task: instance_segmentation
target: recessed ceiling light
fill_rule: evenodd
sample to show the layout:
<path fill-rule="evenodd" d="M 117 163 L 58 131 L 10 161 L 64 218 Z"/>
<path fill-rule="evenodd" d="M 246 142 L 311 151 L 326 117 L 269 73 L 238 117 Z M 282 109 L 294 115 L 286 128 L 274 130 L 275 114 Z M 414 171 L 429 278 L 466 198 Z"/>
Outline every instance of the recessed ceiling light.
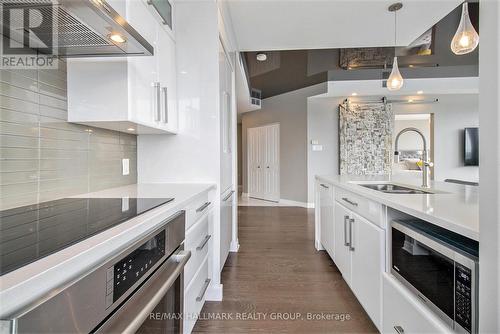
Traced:
<path fill-rule="evenodd" d="M 408 102 L 411 103 L 415 101 L 413 99 L 409 99 Z"/>
<path fill-rule="evenodd" d="M 125 37 L 120 34 L 116 33 L 112 33 L 114 34 L 110 34 L 109 37 L 111 40 L 117 43 L 122 43 L 126 42 L 126 41 Z"/>
<path fill-rule="evenodd" d="M 355 96 L 359 95 L 355 92 L 354 92 L 350 95 Z"/>
<path fill-rule="evenodd" d="M 256 59 L 259 61 L 266 61 L 267 59 L 267 55 L 264 53 L 259 53 L 256 55 Z"/>
<path fill-rule="evenodd" d="M 417 90 L 417 94 L 421 95 L 422 93 L 423 95 L 423 90 L 419 90 L 418 92 Z"/>
<path fill-rule="evenodd" d="M 135 131 L 135 129 L 133 128 L 129 128 L 126 130 L 131 131 Z"/>
<path fill-rule="evenodd" d="M 180 71 L 181 74 L 187 74 L 188 72 L 184 70 Z"/>

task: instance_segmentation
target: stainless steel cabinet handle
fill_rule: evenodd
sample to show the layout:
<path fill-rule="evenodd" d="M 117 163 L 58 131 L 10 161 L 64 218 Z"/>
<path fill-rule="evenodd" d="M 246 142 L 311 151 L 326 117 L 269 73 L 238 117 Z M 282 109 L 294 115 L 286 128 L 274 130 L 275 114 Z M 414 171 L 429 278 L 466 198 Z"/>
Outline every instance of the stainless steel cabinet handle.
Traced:
<path fill-rule="evenodd" d="M 349 219 L 349 217 L 350 216 L 346 215 L 344 217 L 344 246 L 349 246 L 349 242 L 347 240 L 347 223 Z"/>
<path fill-rule="evenodd" d="M 168 89 L 167 87 L 163 87 L 161 88 L 162 92 L 164 101 L 163 102 L 164 105 L 163 116 L 162 122 L 164 123 L 168 123 L 169 122 L 168 115 Z"/>
<path fill-rule="evenodd" d="M 224 203 L 226 201 L 233 195 L 234 191 L 232 191 L 223 199 Z"/>
<path fill-rule="evenodd" d="M 404 334 L 404 329 L 400 326 L 394 326 L 395 331 L 399 334 Z"/>
<path fill-rule="evenodd" d="M 205 202 L 203 205 L 196 209 L 196 212 L 201 212 L 205 210 L 211 203 L 212 202 Z"/>
<path fill-rule="evenodd" d="M 198 302 L 202 300 L 211 281 L 211 279 L 207 278 L 205 281 L 201 291 L 200 290 L 200 294 L 197 296 L 196 301 Z"/>
<path fill-rule="evenodd" d="M 350 220 L 349 218 L 349 247 L 350 251 L 354 251 L 355 249 L 353 245 L 353 224 L 354 226 L 355 219 L 351 218 Z"/>
<path fill-rule="evenodd" d="M 357 207 L 358 205 L 359 204 L 345 197 L 343 197 L 342 200 L 352 205 Z"/>
<path fill-rule="evenodd" d="M 160 84 L 159 82 L 155 82 L 153 85 L 154 91 L 154 119 L 157 123 L 158 122 L 160 121 L 161 103 L 161 93 L 160 88 L 161 90 Z"/>
<path fill-rule="evenodd" d="M 211 237 L 211 235 L 207 235 L 199 245 L 199 246 L 196 247 L 196 250 L 199 251 L 203 249 L 208 242 Z"/>
<path fill-rule="evenodd" d="M 330 188 L 326 185 L 321 183 L 320 186 L 321 186 L 326 189 L 328 189 Z"/>

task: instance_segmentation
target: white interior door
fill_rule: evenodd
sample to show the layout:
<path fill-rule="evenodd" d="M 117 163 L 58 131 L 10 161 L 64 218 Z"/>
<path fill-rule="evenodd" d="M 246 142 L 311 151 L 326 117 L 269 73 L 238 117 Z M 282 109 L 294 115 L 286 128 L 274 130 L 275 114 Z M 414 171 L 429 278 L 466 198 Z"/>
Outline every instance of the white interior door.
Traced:
<path fill-rule="evenodd" d="M 279 124 L 273 124 L 260 127 L 248 129 L 247 137 L 248 163 L 248 191 L 250 197 L 279 202 L 280 196 L 280 175 L 279 152 Z"/>

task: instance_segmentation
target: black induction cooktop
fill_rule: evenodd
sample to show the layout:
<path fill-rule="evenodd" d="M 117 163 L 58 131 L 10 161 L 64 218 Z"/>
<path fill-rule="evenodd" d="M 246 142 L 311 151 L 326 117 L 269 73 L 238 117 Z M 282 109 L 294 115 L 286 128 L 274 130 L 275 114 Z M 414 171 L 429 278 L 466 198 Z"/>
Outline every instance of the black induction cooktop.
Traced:
<path fill-rule="evenodd" d="M 174 200 L 170 198 L 65 198 L 58 200 L 52 201 L 0 211 L 0 276 L 56 252 L 105 230 L 124 222 L 154 208 Z"/>

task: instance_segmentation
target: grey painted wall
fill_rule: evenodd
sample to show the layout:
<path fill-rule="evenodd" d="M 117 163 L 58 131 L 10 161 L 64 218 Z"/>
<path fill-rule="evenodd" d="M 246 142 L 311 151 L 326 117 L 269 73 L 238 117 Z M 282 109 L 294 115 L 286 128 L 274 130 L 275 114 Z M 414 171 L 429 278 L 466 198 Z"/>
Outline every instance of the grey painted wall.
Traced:
<path fill-rule="evenodd" d="M 291 200 L 306 203 L 308 199 L 307 151 L 307 97 L 325 93 L 327 89 L 326 83 L 321 84 L 316 85 L 279 95 L 263 100 L 262 109 L 255 111 L 246 113 L 242 115 L 242 158 L 243 192 L 247 193 L 247 129 L 273 123 L 280 123 L 280 195 L 281 199 Z"/>
<path fill-rule="evenodd" d="M 4 208 L 45 201 L 66 196 L 118 186 L 135 183 L 137 179 L 137 153 L 135 136 L 91 127 L 67 123 L 67 113 L 66 66 L 64 62 L 60 62 L 58 70 L 0 70 L 0 208 Z M 130 176 L 121 176 L 121 158 L 130 158 Z"/>
<path fill-rule="evenodd" d="M 314 179 L 315 175 L 327 175 L 338 174 L 339 170 L 339 160 L 338 151 L 339 145 L 338 130 L 339 112 L 338 105 L 342 103 L 342 98 L 335 99 L 331 98 L 309 98 L 307 110 L 307 131 L 308 153 L 307 165 L 308 181 L 308 203 L 314 203 Z M 322 147 L 323 151 L 313 151 L 311 141 L 316 140 Z"/>

